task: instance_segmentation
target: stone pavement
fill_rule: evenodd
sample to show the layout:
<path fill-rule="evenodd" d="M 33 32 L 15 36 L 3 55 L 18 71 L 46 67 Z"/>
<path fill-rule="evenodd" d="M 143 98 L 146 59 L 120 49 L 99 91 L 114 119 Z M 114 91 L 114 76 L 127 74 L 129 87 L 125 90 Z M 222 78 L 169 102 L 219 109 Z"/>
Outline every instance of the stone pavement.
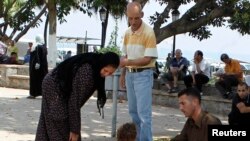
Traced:
<path fill-rule="evenodd" d="M 5 88 L 0 87 L 0 112 L 1 110 L 0 119 L 0 141 L 34 141 L 37 125 L 39 119 L 41 104 L 41 96 L 36 99 L 25 99 L 28 95 L 29 90 Z M 117 139 L 115 137 L 111 137 L 112 127 L 112 101 L 109 99 L 106 104 L 104 109 L 105 117 L 104 119 L 101 118 L 96 107 L 96 98 L 92 96 L 89 100 L 81 110 L 82 117 L 82 126 L 81 130 L 82 136 L 82 140 L 91 141 L 114 141 Z M 182 128 L 185 122 L 185 118 L 181 112 L 177 109 L 169 107 L 165 107 L 154 105 L 153 108 L 153 132 L 154 138 L 170 137 L 176 135 Z M 130 118 L 128 114 L 127 102 L 122 103 L 118 103 L 117 110 L 117 122 L 116 129 L 122 124 L 126 122 L 130 122 Z M 222 116 L 218 117 L 225 123 L 227 122 L 227 118 Z"/>

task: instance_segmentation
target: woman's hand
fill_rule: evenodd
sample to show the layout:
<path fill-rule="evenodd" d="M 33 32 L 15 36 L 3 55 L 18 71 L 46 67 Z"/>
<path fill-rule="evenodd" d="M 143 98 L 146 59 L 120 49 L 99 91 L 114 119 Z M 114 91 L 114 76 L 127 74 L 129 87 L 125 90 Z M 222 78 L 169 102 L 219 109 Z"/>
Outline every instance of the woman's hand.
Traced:
<path fill-rule="evenodd" d="M 69 141 L 78 141 L 79 135 L 75 133 L 71 132 L 70 133 Z"/>

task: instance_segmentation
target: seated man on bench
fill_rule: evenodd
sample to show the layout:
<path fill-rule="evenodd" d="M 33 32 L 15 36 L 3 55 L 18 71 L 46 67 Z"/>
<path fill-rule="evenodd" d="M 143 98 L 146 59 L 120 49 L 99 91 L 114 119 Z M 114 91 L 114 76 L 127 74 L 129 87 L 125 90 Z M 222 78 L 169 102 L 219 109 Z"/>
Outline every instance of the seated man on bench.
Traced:
<path fill-rule="evenodd" d="M 202 89 L 202 85 L 203 85 L 209 82 L 210 76 L 210 65 L 203 57 L 203 52 L 199 50 L 197 50 L 194 55 L 194 62 L 192 66 L 192 68 L 191 75 L 188 75 L 183 78 L 185 85 L 188 88 L 193 86 L 198 89 L 201 95 L 203 95 Z"/>
<path fill-rule="evenodd" d="M 167 79 L 166 87 L 167 85 L 168 91 L 169 93 L 173 93 L 178 92 L 178 88 L 177 81 L 179 80 L 183 80 L 183 77 L 186 76 L 187 70 L 189 65 L 189 61 L 184 57 L 182 57 L 182 53 L 180 49 L 176 49 L 175 54 L 175 58 L 173 58 L 170 62 L 170 71 L 162 77 L 166 77 L 164 78 Z"/>
<path fill-rule="evenodd" d="M 225 63 L 225 67 L 224 69 L 225 73 L 217 74 L 215 75 L 221 78 L 215 83 L 215 86 L 219 91 L 223 98 L 227 99 L 231 99 L 232 98 L 234 94 L 232 90 L 232 87 L 239 85 L 237 84 L 243 80 L 243 72 L 242 72 L 240 64 L 238 60 L 230 58 L 228 55 L 224 53 L 224 54 L 221 55 L 221 61 Z"/>

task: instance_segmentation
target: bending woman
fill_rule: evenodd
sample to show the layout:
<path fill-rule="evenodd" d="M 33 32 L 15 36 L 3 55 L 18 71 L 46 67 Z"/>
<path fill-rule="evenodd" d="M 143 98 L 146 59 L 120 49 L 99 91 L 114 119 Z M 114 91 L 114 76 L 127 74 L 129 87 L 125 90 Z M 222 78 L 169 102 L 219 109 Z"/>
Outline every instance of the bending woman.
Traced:
<path fill-rule="evenodd" d="M 91 97 L 96 89 L 98 93 L 98 103 L 103 107 L 106 101 L 106 96 L 104 88 L 105 77 L 110 75 L 118 68 L 119 64 L 119 57 L 117 54 L 110 52 L 104 54 L 92 53 L 88 53 L 77 55 L 68 59 L 61 63 L 51 72 L 46 75 L 43 81 L 42 86 L 42 106 L 40 118 L 38 125 L 36 136 L 36 141 L 81 141 L 80 129 L 81 131 L 81 114 L 80 110 L 87 100 Z"/>

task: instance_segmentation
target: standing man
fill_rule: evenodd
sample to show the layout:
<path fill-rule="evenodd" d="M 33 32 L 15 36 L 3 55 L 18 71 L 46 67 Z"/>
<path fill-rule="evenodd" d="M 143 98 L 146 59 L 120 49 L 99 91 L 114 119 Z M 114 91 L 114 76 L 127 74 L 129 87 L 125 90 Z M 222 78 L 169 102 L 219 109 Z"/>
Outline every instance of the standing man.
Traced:
<path fill-rule="evenodd" d="M 37 35 L 35 39 L 36 41 L 36 45 L 31 49 L 30 58 L 29 68 L 30 78 L 30 96 L 26 97 L 29 99 L 34 99 L 38 96 L 41 96 L 42 94 L 42 83 L 43 79 L 48 72 L 47 52 L 47 49 L 44 43 L 43 37 L 41 35 Z"/>
<path fill-rule="evenodd" d="M 187 88 L 190 87 L 194 86 L 199 90 L 201 95 L 203 94 L 202 89 L 202 85 L 207 83 L 208 81 L 209 83 L 210 75 L 210 66 L 208 62 L 203 58 L 203 52 L 199 50 L 197 50 L 194 55 L 194 63 L 193 63 L 191 75 L 185 76 L 184 78 L 184 82 Z"/>
<path fill-rule="evenodd" d="M 231 58 L 226 54 L 222 54 L 221 57 L 221 62 L 222 60 L 225 64 L 225 68 L 224 69 L 225 73 L 216 75 L 221 79 L 215 83 L 215 87 L 219 90 L 220 94 L 224 97 L 222 98 L 229 98 L 231 99 L 233 94 L 232 92 L 232 88 L 233 86 L 237 86 L 239 82 L 241 82 L 243 79 L 243 73 L 241 69 L 239 61 Z"/>
<path fill-rule="evenodd" d="M 220 125 L 222 124 L 220 120 L 216 117 L 213 115 L 209 113 L 204 111 L 201 106 L 201 96 L 198 90 L 194 88 L 187 88 L 178 93 L 179 107 L 179 108 L 184 114 L 186 118 L 187 116 L 187 120 L 180 134 L 170 140 L 173 141 L 208 141 L 208 125 Z"/>
<path fill-rule="evenodd" d="M 138 2 L 132 2 L 127 5 L 127 15 L 130 26 L 125 33 L 123 46 L 123 50 L 125 57 L 121 59 L 120 63 L 121 67 L 126 67 L 126 69 L 123 69 L 120 79 L 121 86 L 126 87 L 128 99 L 128 103 L 129 113 L 133 121 L 136 125 L 137 133 L 137 141 L 152 141 L 152 128 L 151 130 L 152 122 L 152 98 L 153 76 L 153 69 L 155 65 L 156 58 L 158 57 L 156 45 L 156 38 L 153 29 L 146 24 L 142 20 L 143 14 L 141 6 Z"/>
<path fill-rule="evenodd" d="M 28 45 L 27 51 L 24 57 L 24 63 L 29 63 L 30 59 L 30 54 L 33 44 L 33 42 L 29 42 Z"/>

